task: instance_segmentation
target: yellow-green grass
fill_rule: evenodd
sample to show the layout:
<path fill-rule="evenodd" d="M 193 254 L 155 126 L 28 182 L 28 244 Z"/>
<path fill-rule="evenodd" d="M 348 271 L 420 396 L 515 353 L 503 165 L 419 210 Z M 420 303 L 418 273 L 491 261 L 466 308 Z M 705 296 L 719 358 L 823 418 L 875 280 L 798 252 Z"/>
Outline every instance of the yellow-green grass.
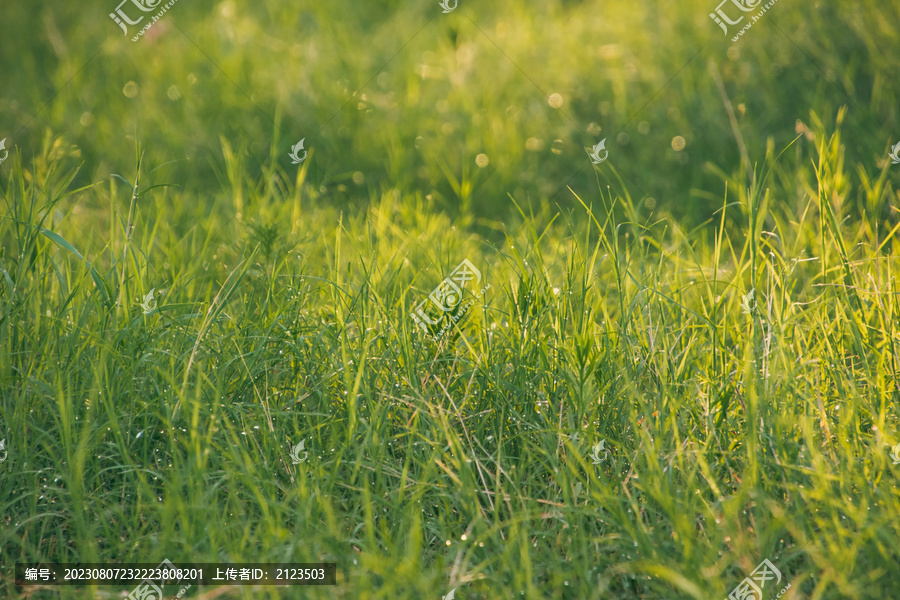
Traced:
<path fill-rule="evenodd" d="M 898 137 L 898 8 L 869 0 L 841 7 L 781 1 L 733 46 L 708 17 L 715 3 L 564 3 L 465 5 L 445 15 L 432 3 L 206 4 L 180 0 L 152 36 L 132 44 L 104 14 L 111 9 L 4 7 L 14 28 L 0 38 L 0 67 L 14 82 L 0 99 L 0 123 L 10 154 L 0 167 L 0 435 L 8 455 L 0 465 L 0 598 L 110 598 L 127 587 L 15 589 L 14 562 L 336 562 L 337 587 L 234 588 L 217 597 L 390 599 L 455 598 L 724 598 L 766 558 L 781 571 L 784 598 L 891 598 L 900 587 L 898 466 L 888 453 L 900 440 L 898 417 L 898 171 L 885 156 Z M 409 314 L 464 258 L 477 267 L 491 288 L 438 344 L 426 340 Z M 584 150 L 604 137 L 610 160 L 594 166 Z M 304 136 L 310 153 L 302 165 L 292 165 L 287 151 Z M 302 440 L 309 459 L 294 465 L 289 451 Z M 205 586 L 187 597 L 222 592 Z"/>

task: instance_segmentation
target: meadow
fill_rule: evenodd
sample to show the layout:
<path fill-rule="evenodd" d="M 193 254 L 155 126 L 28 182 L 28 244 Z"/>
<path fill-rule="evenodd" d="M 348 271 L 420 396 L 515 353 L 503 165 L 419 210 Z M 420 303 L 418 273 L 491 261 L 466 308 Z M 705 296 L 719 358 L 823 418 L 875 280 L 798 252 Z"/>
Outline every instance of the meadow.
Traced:
<path fill-rule="evenodd" d="M 15 586 L 15 563 L 336 563 L 335 586 L 192 585 L 186 598 L 496 599 L 879 599 L 900 597 L 900 283 L 900 161 L 890 157 L 900 133 L 900 4 L 862 0 L 852 3 L 778 0 L 734 42 L 711 17 L 717 0 L 619 2 L 564 0 L 490 3 L 311 2 L 179 0 L 135 42 L 138 24 L 121 28 L 109 16 L 116 3 L 4 5 L 0 42 L 0 382 L 0 599 L 120 599 L 134 586 Z M 452 316 L 430 325 L 415 310 L 436 291 Z M 451 303 L 445 282 L 466 260 L 478 273 Z M 765 559 L 773 580 L 751 578 Z M 748 593 L 745 577 L 764 586 Z"/>

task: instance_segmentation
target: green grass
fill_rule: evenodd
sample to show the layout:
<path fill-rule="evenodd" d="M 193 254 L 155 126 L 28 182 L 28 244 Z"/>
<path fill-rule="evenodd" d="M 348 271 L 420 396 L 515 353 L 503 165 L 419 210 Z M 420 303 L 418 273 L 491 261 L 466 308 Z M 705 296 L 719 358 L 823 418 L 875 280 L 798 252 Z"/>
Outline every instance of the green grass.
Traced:
<path fill-rule="evenodd" d="M 4 58 L 18 38 L 22 60 L 0 59 L 0 67 L 23 85 L 4 91 L 0 135 L 12 150 L 0 169 L 0 431 L 9 456 L 0 466 L 0 598 L 112 598 L 116 587 L 15 589 L 11 568 L 17 562 L 336 562 L 339 584 L 325 588 L 233 588 L 217 598 L 437 599 L 456 588 L 456 599 L 724 598 L 765 558 L 782 572 L 783 599 L 891 598 L 900 590 L 900 470 L 888 453 L 900 439 L 898 236 L 898 168 L 884 158 L 899 129 L 897 8 L 867 0 L 844 6 L 803 7 L 782 0 L 732 47 L 707 16 L 715 2 L 611 7 L 594 3 L 476 6 L 441 15 L 438 6 L 337 2 L 292 8 L 274 0 L 212 5 L 180 0 L 152 40 L 119 40 L 116 25 L 74 5 L 36 13 L 22 5 L 4 8 L 19 31 L 0 38 Z M 466 257 L 492 287 L 440 343 L 427 341 L 409 314 Z M 582 150 L 606 136 L 611 159 L 595 168 Z M 306 134 L 311 154 L 300 167 L 289 164 L 288 149 Z M 289 451 L 302 440 L 310 456 L 294 466 Z M 609 454 L 596 466 L 589 454 L 601 440 Z M 561 93 L 565 104 L 553 110 L 542 93 Z M 220 591 L 204 587 L 187 596 L 211 598 Z M 152 289 L 156 307 L 140 307 Z"/>

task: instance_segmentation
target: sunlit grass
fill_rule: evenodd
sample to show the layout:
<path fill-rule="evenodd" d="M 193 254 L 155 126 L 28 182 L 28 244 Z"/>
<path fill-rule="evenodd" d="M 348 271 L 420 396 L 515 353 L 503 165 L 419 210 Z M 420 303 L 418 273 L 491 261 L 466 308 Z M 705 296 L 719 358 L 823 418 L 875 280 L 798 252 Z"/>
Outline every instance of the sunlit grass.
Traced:
<path fill-rule="evenodd" d="M 828 200 L 843 174 L 837 134 L 818 133 L 817 187 L 794 208 L 774 206 L 762 180 L 738 203 L 723 204 L 715 228 L 687 234 L 671 220 L 606 194 L 595 194 L 541 236 L 530 218 L 508 223 L 506 242 L 491 244 L 452 230 L 444 218 L 386 195 L 365 214 L 337 217 L 332 208 L 306 205 L 300 236 L 280 227 L 293 209 L 285 202 L 247 226 L 210 215 L 174 244 L 157 240 L 169 191 L 143 179 L 112 189 L 110 220 L 120 223 L 106 248 L 80 252 L 89 223 L 77 216 L 78 197 L 100 193 L 97 187 L 62 198 L 68 176 L 49 171 L 46 180 L 30 183 L 16 162 L 6 188 L 2 290 L 3 404 L 10 458 L 4 465 L 5 547 L 16 560 L 335 561 L 341 572 L 338 591 L 308 591 L 311 597 L 404 597 L 457 587 L 469 597 L 496 597 L 519 591 L 530 597 L 710 597 L 728 592 L 765 557 L 779 567 L 797 594 L 863 598 L 891 589 L 898 510 L 888 449 L 896 440 L 896 298 L 892 236 L 848 222 L 842 205 Z M 425 341 L 407 313 L 464 257 L 474 262 L 494 289 L 441 346 Z M 293 466 L 289 450 L 304 439 L 308 461 Z M 730 218 L 746 221 L 745 234 L 734 236 L 721 227 Z M 588 455 L 601 439 L 609 453 L 598 466 Z M 164 290 L 155 307 L 140 306 L 150 289 Z M 55 228 L 43 215 L 68 214 Z"/>
<path fill-rule="evenodd" d="M 0 125 L 11 153 L 0 169 L 0 429 L 8 457 L 0 466 L 0 597 L 19 597 L 10 570 L 14 562 L 336 562 L 336 588 L 236 588 L 218 598 L 440 598 L 456 588 L 456 598 L 723 598 L 766 557 L 782 572 L 787 598 L 891 598 L 898 587 L 900 499 L 889 449 L 900 441 L 898 414 L 897 170 L 883 157 L 898 120 L 897 90 L 897 9 L 873 1 L 808 8 L 783 0 L 732 47 L 707 17 L 714 3 L 615 5 L 593 3 L 466 5 L 445 16 L 438 6 L 346 2 L 295 7 L 273 1 L 203 5 L 182 0 L 141 44 L 117 38 L 116 26 L 62 5 L 37 16 L 17 6 L 3 8 L 21 33 L 0 37 L 1 56 L 18 41 L 22 60 L 0 62 L 17 82 L 0 101 Z M 425 339 L 409 313 L 465 258 L 491 287 L 439 345 Z M 37 589 L 34 598 L 112 597 L 116 589 Z M 605 137 L 609 160 L 595 167 L 585 151 Z M 293 166 L 287 152 L 303 137 L 310 155 Z M 294 465 L 290 450 L 302 441 L 308 460 Z"/>

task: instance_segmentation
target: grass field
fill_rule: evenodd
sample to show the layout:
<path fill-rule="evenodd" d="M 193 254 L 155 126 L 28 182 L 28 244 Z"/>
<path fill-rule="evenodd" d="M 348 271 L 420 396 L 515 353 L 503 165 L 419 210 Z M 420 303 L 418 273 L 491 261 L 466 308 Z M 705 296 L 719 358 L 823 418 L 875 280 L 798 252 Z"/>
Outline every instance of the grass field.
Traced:
<path fill-rule="evenodd" d="M 120 598 L 134 586 L 14 586 L 16 562 L 99 563 L 337 563 L 334 587 L 191 586 L 187 598 L 492 599 L 883 599 L 900 597 L 900 456 L 899 377 L 900 365 L 900 167 L 888 157 L 900 134 L 900 5 L 869 0 L 843 3 L 779 0 L 734 43 L 710 17 L 716 1 L 460 3 L 449 13 L 433 2 L 178 2 L 135 43 L 106 14 L 117 9 L 113 0 L 84 5 L 4 5 L 0 37 L 0 159 L 0 330 L 0 598 Z M 451 327 L 435 342 L 410 316 L 465 260 L 478 271 L 451 312 L 426 332 Z M 757 596 L 733 592 L 765 559 L 779 571 Z M 595 165 L 587 152 L 603 139 L 609 158 Z M 307 156 L 294 165 L 288 153 L 302 138 Z"/>

